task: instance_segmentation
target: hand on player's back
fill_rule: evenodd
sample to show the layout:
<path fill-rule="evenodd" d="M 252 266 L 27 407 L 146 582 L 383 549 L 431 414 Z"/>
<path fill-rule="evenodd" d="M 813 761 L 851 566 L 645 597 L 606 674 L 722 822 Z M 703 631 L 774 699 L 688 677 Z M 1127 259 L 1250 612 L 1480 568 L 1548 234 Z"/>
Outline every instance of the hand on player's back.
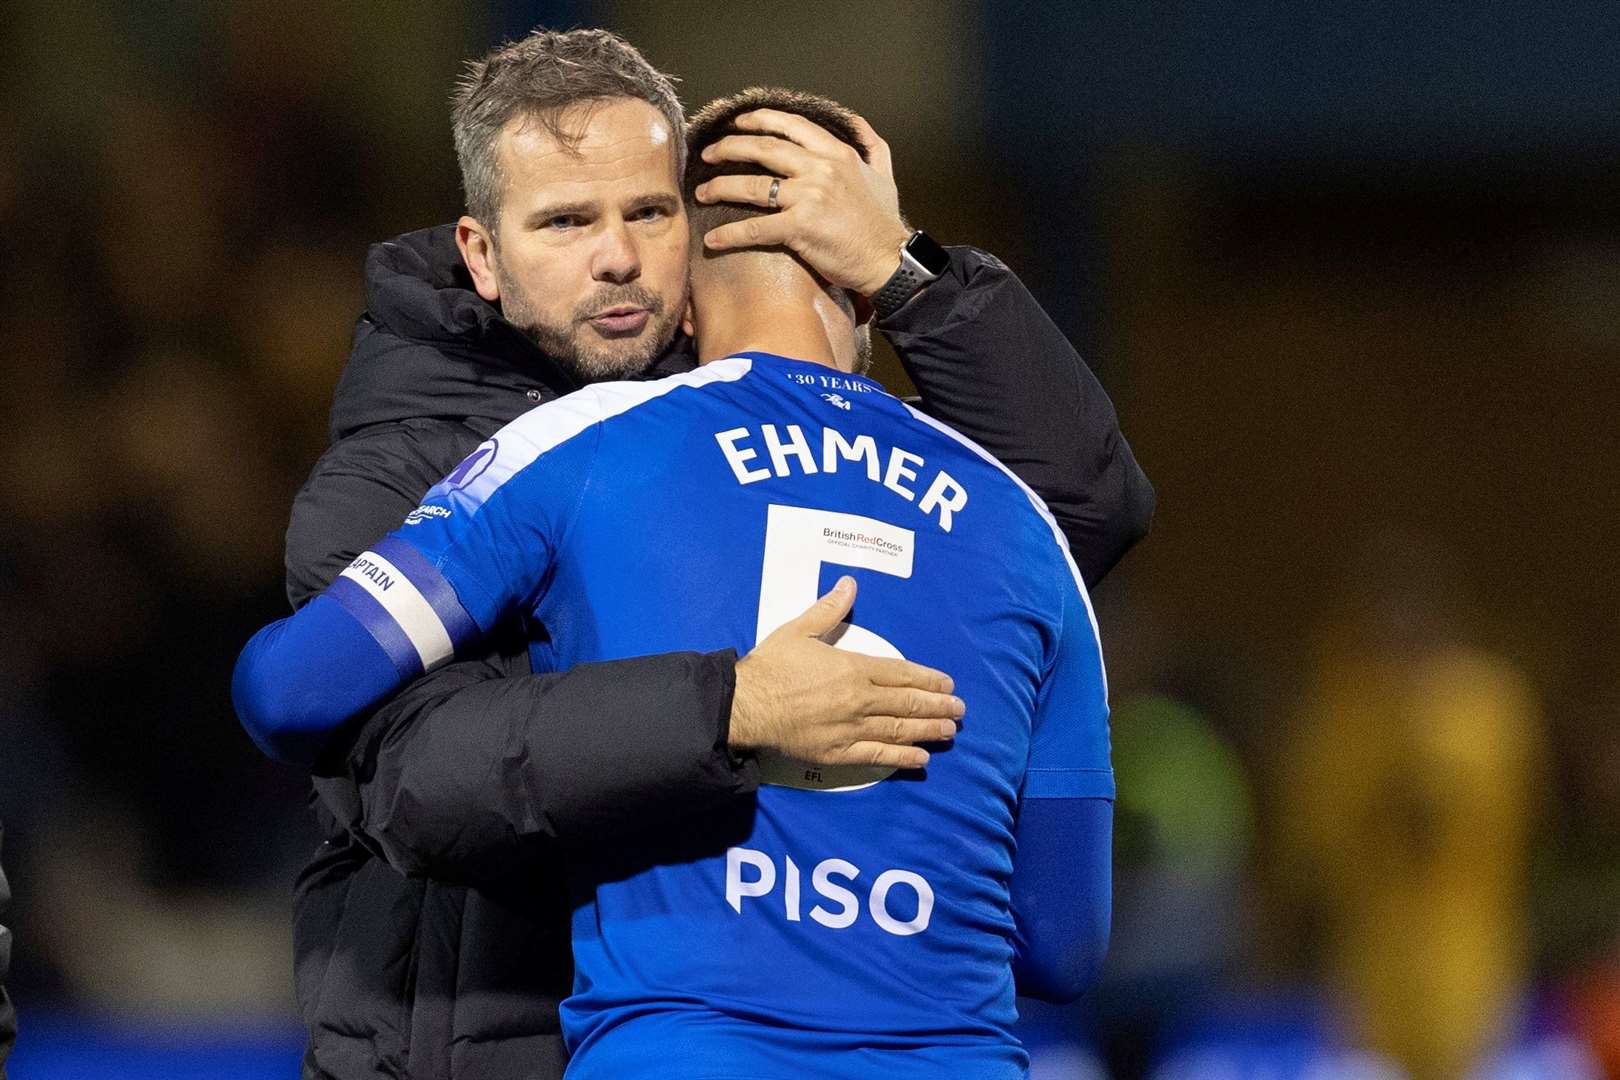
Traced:
<path fill-rule="evenodd" d="M 835 648 L 823 640 L 848 615 L 855 597 L 855 582 L 847 576 L 803 614 L 774 631 L 738 662 L 730 729 L 730 748 L 742 752 L 773 750 L 800 761 L 823 765 L 875 765 L 896 768 L 919 768 L 927 764 L 929 753 L 915 744 L 953 739 L 965 705 L 951 693 L 955 685 L 947 674 L 906 660 L 877 658 Z"/>

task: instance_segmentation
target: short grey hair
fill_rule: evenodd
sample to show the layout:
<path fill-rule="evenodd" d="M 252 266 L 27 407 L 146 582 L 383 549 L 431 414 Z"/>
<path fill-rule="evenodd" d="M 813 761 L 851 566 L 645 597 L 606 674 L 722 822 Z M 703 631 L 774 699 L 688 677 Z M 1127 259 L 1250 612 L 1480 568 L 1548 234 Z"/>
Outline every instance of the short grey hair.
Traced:
<path fill-rule="evenodd" d="M 678 182 L 685 168 L 684 111 L 675 90 L 674 78 L 657 71 L 634 46 L 615 34 L 598 28 L 561 31 L 537 29 L 521 40 L 504 44 L 468 65 L 452 96 L 453 132 L 468 214 L 495 231 L 506 181 L 500 169 L 496 142 L 505 125 L 516 116 L 535 121 L 564 148 L 575 149 L 583 132 L 562 127 L 563 115 L 576 105 L 590 106 L 621 97 L 648 102 L 668 120 Z"/>

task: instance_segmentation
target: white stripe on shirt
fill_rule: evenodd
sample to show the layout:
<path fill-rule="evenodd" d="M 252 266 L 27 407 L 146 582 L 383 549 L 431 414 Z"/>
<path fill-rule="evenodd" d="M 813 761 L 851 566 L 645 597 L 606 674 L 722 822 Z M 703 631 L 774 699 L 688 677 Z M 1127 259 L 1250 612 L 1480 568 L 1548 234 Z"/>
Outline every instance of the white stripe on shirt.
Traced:
<path fill-rule="evenodd" d="M 1069 570 L 1087 612 L 1097 647 L 1105 700 L 1108 693 L 1107 671 L 1103 658 L 1100 630 L 1087 588 L 1074 560 L 1066 538 L 1044 501 L 1004 464 L 973 441 L 941 422 L 906 403 L 907 409 L 918 419 L 953 439 L 999 470 L 1015 483 L 1048 526 Z"/>
<path fill-rule="evenodd" d="M 464 499 L 475 509 L 489 499 L 503 484 L 543 454 L 590 429 L 594 425 L 624 413 L 682 387 L 700 387 L 719 382 L 735 382 L 749 372 L 753 362 L 745 357 L 731 357 L 709 363 L 689 373 L 643 382 L 615 382 L 592 385 L 546 403 L 519 417 L 496 434 L 501 444 L 495 459 L 481 475 L 456 492 L 458 502 Z"/>

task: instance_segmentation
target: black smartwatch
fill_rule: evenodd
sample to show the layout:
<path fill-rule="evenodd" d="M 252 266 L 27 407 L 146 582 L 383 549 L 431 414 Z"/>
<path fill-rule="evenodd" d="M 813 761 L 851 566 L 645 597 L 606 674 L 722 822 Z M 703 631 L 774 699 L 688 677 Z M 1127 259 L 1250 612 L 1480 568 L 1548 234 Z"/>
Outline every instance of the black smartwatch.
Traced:
<path fill-rule="evenodd" d="M 913 233 L 900 250 L 900 264 L 896 271 L 870 300 L 877 319 L 885 319 L 898 310 L 925 285 L 943 275 L 949 267 L 949 256 L 946 250 L 921 230 Z"/>

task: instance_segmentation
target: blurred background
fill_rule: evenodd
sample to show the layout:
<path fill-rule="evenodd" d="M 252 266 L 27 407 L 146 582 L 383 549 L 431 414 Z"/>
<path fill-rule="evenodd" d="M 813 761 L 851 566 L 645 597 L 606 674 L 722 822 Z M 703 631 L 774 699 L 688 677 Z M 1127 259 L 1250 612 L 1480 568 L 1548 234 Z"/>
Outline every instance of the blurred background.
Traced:
<path fill-rule="evenodd" d="M 1544 3 L 931 3 L 709 4 L 386 2 L 11 3 L 0 36 L 0 468 L 12 478 L 0 528 L 0 793 L 22 1030 L 13 1076 L 295 1076 L 301 1041 L 290 994 L 289 886 L 314 842 L 300 776 L 259 757 L 232 719 L 226 685 L 235 652 L 257 626 L 286 612 L 279 561 L 290 499 L 326 444 L 325 416 L 362 296 L 365 245 L 460 213 L 446 101 L 460 62 L 534 26 L 608 25 L 682 82 L 688 107 L 759 81 L 825 92 L 864 113 L 893 145 L 904 208 L 939 239 L 988 247 L 1016 269 L 1097 371 L 1160 498 L 1155 530 L 1096 594 L 1111 678 L 1119 800 L 1114 945 L 1101 985 L 1074 1009 L 1030 1008 L 1038 1078 L 1620 1078 L 1620 439 L 1620 10 L 1609 0 Z M 902 391 L 906 379 L 888 355 L 876 374 Z"/>

